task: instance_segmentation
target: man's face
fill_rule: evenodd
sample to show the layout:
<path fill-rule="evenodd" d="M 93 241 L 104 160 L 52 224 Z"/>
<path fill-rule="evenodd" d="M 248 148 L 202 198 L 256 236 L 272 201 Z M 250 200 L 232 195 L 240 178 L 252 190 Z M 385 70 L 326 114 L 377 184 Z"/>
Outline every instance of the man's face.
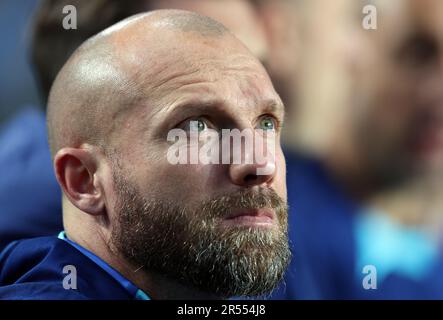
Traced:
<path fill-rule="evenodd" d="M 379 25 L 377 31 L 366 31 L 362 37 L 365 41 L 361 56 L 362 67 L 355 82 L 355 124 L 358 148 L 371 168 L 371 173 L 392 181 L 425 173 L 442 171 L 443 155 L 443 76 L 442 70 L 443 44 L 442 6 L 441 1 L 415 1 L 419 6 L 414 8 L 414 1 L 409 1 L 412 6 L 406 11 L 380 7 Z"/>
<path fill-rule="evenodd" d="M 205 291 L 226 297 L 237 295 L 258 295 L 271 291 L 282 277 L 290 258 L 288 246 L 285 171 L 285 162 L 279 141 L 284 112 L 282 104 L 262 66 L 249 53 L 230 37 L 211 38 L 195 41 L 195 35 L 184 34 L 174 43 L 180 43 L 180 48 L 172 49 L 165 37 L 147 54 L 159 57 L 156 63 L 151 63 L 147 71 L 141 64 L 137 77 L 147 96 L 123 121 L 111 157 L 113 177 L 105 191 L 111 200 L 107 207 L 114 224 L 112 241 L 116 248 L 135 265 L 166 276 Z M 244 160 L 258 148 L 265 151 L 265 161 L 261 163 L 225 164 L 171 164 L 166 155 L 174 143 L 167 140 L 168 133 L 174 129 L 181 129 L 189 136 L 192 131 L 204 135 L 206 131 L 228 129 L 248 130 L 262 136 L 265 129 L 276 133 L 275 153 L 256 145 L 242 150 Z M 265 174 L 257 175 L 258 167 L 270 169 Z M 192 150 L 191 143 L 184 143 L 185 149 Z M 144 52 L 140 51 L 139 61 L 144 61 Z"/>

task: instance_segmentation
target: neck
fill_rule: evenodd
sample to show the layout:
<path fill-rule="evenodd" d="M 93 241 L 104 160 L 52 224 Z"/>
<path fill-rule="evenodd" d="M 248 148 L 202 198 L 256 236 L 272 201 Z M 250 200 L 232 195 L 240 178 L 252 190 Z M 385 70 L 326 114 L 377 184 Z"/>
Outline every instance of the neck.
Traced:
<path fill-rule="evenodd" d="M 160 300 L 218 300 L 222 298 L 206 292 L 200 291 L 192 287 L 184 285 L 174 280 L 161 275 L 155 272 L 142 271 L 143 275 L 139 275 L 135 277 L 133 281 L 137 284 L 137 280 L 142 289 L 150 295 L 153 299 Z M 135 278 L 139 277 L 139 280 L 135 279 Z"/>

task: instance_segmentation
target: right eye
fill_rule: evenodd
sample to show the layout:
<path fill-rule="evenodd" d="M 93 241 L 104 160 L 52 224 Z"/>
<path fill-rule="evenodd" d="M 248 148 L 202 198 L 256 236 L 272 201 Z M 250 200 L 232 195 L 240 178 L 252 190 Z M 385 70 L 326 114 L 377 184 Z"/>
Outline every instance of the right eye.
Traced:
<path fill-rule="evenodd" d="M 196 132 L 200 132 L 204 131 L 208 129 L 208 126 L 206 122 L 202 119 L 192 119 L 187 121 L 186 120 L 184 127 L 185 130 L 190 132 L 192 131 Z"/>

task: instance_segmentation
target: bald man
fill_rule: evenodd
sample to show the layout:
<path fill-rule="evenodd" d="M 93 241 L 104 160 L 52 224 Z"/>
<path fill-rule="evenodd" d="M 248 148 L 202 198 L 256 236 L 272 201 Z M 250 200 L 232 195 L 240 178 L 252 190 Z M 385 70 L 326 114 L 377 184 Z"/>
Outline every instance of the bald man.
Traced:
<path fill-rule="evenodd" d="M 250 0 L 133 0 L 125 3 L 120 0 L 95 0 L 91 1 L 71 0 L 41 0 L 35 15 L 31 50 L 38 86 L 42 88 L 43 108 L 27 108 L 8 121 L 8 126 L 0 132 L 0 165 L 9 168 L 0 181 L 0 251 L 12 241 L 29 237 L 52 235 L 62 229 L 61 201 L 61 191 L 53 173 L 47 138 L 45 112 L 50 89 L 58 73 L 75 49 L 90 37 L 109 26 L 125 18 L 138 13 L 159 9 L 180 9 L 193 11 L 212 18 L 222 23 L 243 42 L 264 65 L 271 66 L 270 53 L 257 6 Z M 78 28 L 75 32 L 61 28 L 63 18 L 62 9 L 67 5 L 75 6 L 79 15 Z M 269 71 L 274 85 L 280 96 L 284 93 L 279 91 L 280 77 L 274 78 L 270 67 Z M 95 18 L 100 14 L 100 19 Z"/>
<path fill-rule="evenodd" d="M 165 299 L 228 298 L 234 296 L 257 296 L 270 292 L 280 281 L 290 260 L 287 236 L 287 218 L 285 164 L 279 141 L 284 112 L 282 103 L 262 65 L 223 25 L 209 18 L 191 12 L 175 10 L 161 10 L 131 17 L 94 36 L 77 49 L 59 73 L 51 89 L 48 106 L 48 134 L 56 177 L 63 191 L 63 217 L 65 230 L 57 237 L 47 237 L 13 242 L 0 255 L 0 299 Z M 224 129 L 251 130 L 258 141 L 266 140 L 270 131 L 275 138 L 274 153 L 257 145 L 242 149 L 242 161 L 238 163 L 170 163 L 167 155 L 172 143 L 167 134 L 176 129 L 182 130 L 188 138 L 196 133 L 199 138 Z M 246 161 L 255 148 L 264 149 L 264 161 Z M 190 139 L 180 145 L 191 153 Z"/>

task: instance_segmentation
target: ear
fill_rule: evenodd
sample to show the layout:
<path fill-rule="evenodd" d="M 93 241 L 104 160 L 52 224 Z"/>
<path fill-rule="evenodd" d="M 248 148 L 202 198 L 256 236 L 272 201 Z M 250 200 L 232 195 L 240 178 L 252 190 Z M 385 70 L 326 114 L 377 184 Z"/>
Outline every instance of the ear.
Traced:
<path fill-rule="evenodd" d="M 97 176 L 98 160 L 93 152 L 93 149 L 85 148 L 63 148 L 57 152 L 54 158 L 54 168 L 57 179 L 64 193 L 73 205 L 85 212 L 92 215 L 100 215 L 105 214 L 105 204 L 103 190 L 100 184 Z"/>

